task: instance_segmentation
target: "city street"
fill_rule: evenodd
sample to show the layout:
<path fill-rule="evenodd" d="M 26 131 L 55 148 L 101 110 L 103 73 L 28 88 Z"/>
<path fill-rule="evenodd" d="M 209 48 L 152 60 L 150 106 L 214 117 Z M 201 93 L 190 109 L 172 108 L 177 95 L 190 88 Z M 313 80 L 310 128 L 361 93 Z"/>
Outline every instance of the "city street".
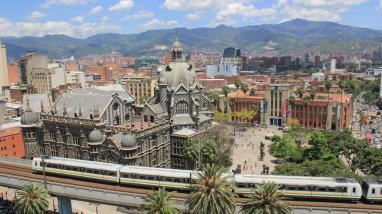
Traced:
<path fill-rule="evenodd" d="M 276 164 L 275 163 L 276 158 L 272 157 L 269 153 L 269 146 L 272 142 L 270 140 L 266 140 L 265 137 L 268 133 L 272 133 L 273 135 L 277 135 L 281 136 L 283 133 L 275 128 L 246 128 L 246 131 L 236 131 L 235 142 L 233 149 L 233 156 L 232 154 L 233 162 L 232 169 L 236 169 L 237 165 L 241 165 L 242 173 L 261 174 L 263 169 L 263 165 L 269 166 L 269 172 L 272 172 Z M 260 145 L 262 141 L 264 144 L 265 155 L 262 161 L 260 159 Z"/>

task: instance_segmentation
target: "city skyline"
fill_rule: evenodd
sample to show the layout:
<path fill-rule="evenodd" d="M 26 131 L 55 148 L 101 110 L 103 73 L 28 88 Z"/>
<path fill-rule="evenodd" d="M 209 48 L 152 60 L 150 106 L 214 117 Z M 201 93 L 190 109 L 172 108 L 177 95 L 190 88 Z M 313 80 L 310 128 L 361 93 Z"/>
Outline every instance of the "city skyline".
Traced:
<path fill-rule="evenodd" d="M 196 0 L 188 2 L 181 0 L 155 0 L 151 1 L 125 0 L 102 1 L 98 0 L 30 0 L 27 5 L 11 2 L 4 3 L 0 10 L 0 36 L 42 36 L 50 34 L 63 34 L 74 37 L 82 38 L 101 33 L 115 33 L 128 34 L 141 32 L 154 29 L 165 29 L 177 27 L 195 28 L 202 27 L 213 27 L 223 24 L 231 26 L 241 26 L 265 24 L 275 24 L 297 18 L 307 19 L 313 21 L 330 21 L 353 26 L 382 30 L 382 24 L 377 21 L 382 19 L 382 0 L 338 0 L 334 1 L 314 0 L 307 1 L 297 0 L 276 0 L 272 1 L 258 0 L 241 0 L 237 1 L 227 0 L 212 0 L 204 1 Z"/>

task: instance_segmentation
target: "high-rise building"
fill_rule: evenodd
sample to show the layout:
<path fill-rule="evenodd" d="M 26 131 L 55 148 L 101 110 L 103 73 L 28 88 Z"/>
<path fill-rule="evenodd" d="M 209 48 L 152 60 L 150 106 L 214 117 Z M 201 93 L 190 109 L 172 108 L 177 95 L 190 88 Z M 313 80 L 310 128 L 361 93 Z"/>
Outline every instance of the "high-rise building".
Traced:
<path fill-rule="evenodd" d="M 0 95 L 0 124 L 4 123 L 5 121 L 5 117 L 7 113 L 6 106 L 6 98 Z"/>
<path fill-rule="evenodd" d="M 56 88 L 60 85 L 64 85 L 65 83 L 65 71 L 58 64 L 52 63 L 54 64 L 48 64 L 47 67 L 43 68 L 32 68 L 32 72 L 28 74 L 28 79 L 30 79 L 30 84 L 35 88 L 37 93 L 42 94 L 46 93 L 47 94 L 51 94 L 51 92 L 52 88 Z"/>
<path fill-rule="evenodd" d="M 320 67 L 321 66 L 321 62 L 320 57 L 319 55 L 316 55 L 314 59 L 314 63 L 315 67 Z"/>
<path fill-rule="evenodd" d="M 3 87 L 9 85 L 8 72 L 7 61 L 6 50 L 6 46 L 4 45 L 0 42 L 0 95 L 1 95 L 3 91 Z"/>
<path fill-rule="evenodd" d="M 206 72 L 208 77 L 221 76 L 238 76 L 240 71 L 242 71 L 243 67 L 243 58 L 242 58 L 240 49 L 236 48 L 229 47 L 229 48 L 224 49 L 223 56 L 219 65 L 207 65 L 207 70 Z"/>
<path fill-rule="evenodd" d="M 49 61 L 48 57 L 44 55 L 40 55 L 36 52 L 34 51 L 30 51 L 20 59 L 18 63 L 19 69 L 19 75 L 21 84 L 31 84 L 31 74 L 33 69 L 46 69 L 48 66 Z"/>
<path fill-rule="evenodd" d="M 141 104 L 145 101 L 154 96 L 154 88 L 155 80 L 148 77 L 125 77 L 120 80 L 121 82 L 135 99 L 136 103 L 137 104 Z"/>

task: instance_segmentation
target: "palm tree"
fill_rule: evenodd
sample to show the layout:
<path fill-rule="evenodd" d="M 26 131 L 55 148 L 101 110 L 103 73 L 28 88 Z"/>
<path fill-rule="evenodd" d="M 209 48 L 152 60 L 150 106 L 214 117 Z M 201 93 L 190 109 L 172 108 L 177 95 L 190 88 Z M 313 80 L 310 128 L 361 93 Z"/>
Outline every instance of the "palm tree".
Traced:
<path fill-rule="evenodd" d="M 244 83 L 242 83 L 240 87 L 240 88 L 244 93 L 244 97 L 246 94 L 246 93 L 249 89 L 248 85 Z"/>
<path fill-rule="evenodd" d="M 237 92 L 237 100 L 236 105 L 237 103 L 237 109 L 236 109 L 238 112 L 238 102 L 239 104 L 238 99 L 238 95 L 239 89 L 241 85 L 241 83 L 240 79 L 236 79 L 234 82 L 234 84 L 237 89 L 236 94 Z"/>
<path fill-rule="evenodd" d="M 332 86 L 332 82 L 330 80 L 326 79 L 324 84 L 325 88 L 325 89 L 327 92 L 328 102 L 330 98 L 329 97 L 329 93 L 330 89 Z"/>
<path fill-rule="evenodd" d="M 222 89 L 222 93 L 224 94 L 225 98 L 225 102 L 224 113 L 227 113 L 227 104 L 228 106 L 227 102 L 228 102 L 227 98 L 228 94 L 230 91 L 228 86 L 224 86 Z"/>
<path fill-rule="evenodd" d="M 212 164 L 206 164 L 202 171 L 197 173 L 197 178 L 196 183 L 191 186 L 192 191 L 189 196 L 186 202 L 193 214 L 203 214 L 207 213 L 212 214 L 230 214 L 235 213 L 235 204 L 233 200 L 234 194 L 231 190 L 232 190 L 232 183 L 229 179 L 232 177 L 222 174 L 226 171 L 222 167 Z"/>
<path fill-rule="evenodd" d="M 316 94 L 316 89 L 314 87 L 310 86 L 309 89 L 310 93 L 310 97 L 311 101 L 314 101 Z"/>
<path fill-rule="evenodd" d="M 240 79 L 236 79 L 234 82 L 234 84 L 237 89 L 238 90 L 241 84 L 241 83 Z"/>
<path fill-rule="evenodd" d="M 172 207 L 176 202 L 175 201 L 171 199 L 176 193 L 177 192 L 168 192 L 162 187 L 157 190 L 159 191 L 154 191 L 154 194 L 148 194 L 146 199 L 145 197 L 144 202 L 144 204 L 142 204 L 141 208 L 148 213 L 153 214 L 181 214 L 180 210 Z"/>
<path fill-rule="evenodd" d="M 296 100 L 295 96 L 291 95 L 288 100 L 290 104 L 294 104 Z"/>
<path fill-rule="evenodd" d="M 297 93 L 300 99 L 302 99 L 303 95 L 304 95 L 305 91 L 304 87 L 300 86 L 297 90 Z"/>
<path fill-rule="evenodd" d="M 47 211 L 49 203 L 48 200 L 48 191 L 41 186 L 32 183 L 24 186 L 21 191 L 18 191 L 17 194 L 18 198 L 16 199 L 15 206 L 16 213 L 21 214 L 43 214 Z"/>
<path fill-rule="evenodd" d="M 277 190 L 281 187 L 273 183 L 265 183 L 259 186 L 255 189 L 251 200 L 247 203 L 242 206 L 242 210 L 244 214 L 288 214 L 292 213 L 290 207 L 286 204 L 281 201 L 282 197 L 282 193 Z"/>

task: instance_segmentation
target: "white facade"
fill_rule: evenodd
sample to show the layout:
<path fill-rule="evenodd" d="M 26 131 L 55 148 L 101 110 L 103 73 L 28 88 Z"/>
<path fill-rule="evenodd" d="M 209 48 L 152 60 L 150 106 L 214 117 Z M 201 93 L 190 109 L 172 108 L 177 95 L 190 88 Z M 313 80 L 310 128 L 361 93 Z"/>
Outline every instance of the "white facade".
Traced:
<path fill-rule="evenodd" d="M 312 76 L 312 80 L 323 81 L 325 80 L 325 74 L 320 72 L 316 72 L 318 73 L 313 73 Z"/>
<path fill-rule="evenodd" d="M 61 85 L 65 85 L 65 72 L 63 68 L 61 67 L 55 67 L 59 65 L 57 64 L 48 64 L 46 68 L 32 68 L 32 73 L 31 71 L 29 78 L 28 76 L 28 80 L 30 80 L 33 87 L 36 88 L 37 92 L 38 93 L 42 94 L 46 93 L 47 94 L 51 94 L 52 87 L 53 88 L 55 88 Z"/>
<path fill-rule="evenodd" d="M 206 74 L 207 72 L 207 77 L 210 78 L 217 76 L 238 76 L 240 71 L 241 71 L 241 67 L 240 67 L 237 65 L 232 63 L 226 64 L 221 63 L 223 64 L 213 65 L 207 65 Z"/>
<path fill-rule="evenodd" d="M 66 83 L 69 84 L 80 84 L 82 88 L 83 87 L 86 87 L 86 84 L 85 73 L 80 71 L 68 71 L 66 74 Z"/>
<path fill-rule="evenodd" d="M 333 73 L 335 72 L 336 68 L 336 59 L 331 59 L 330 64 L 330 72 Z"/>
<path fill-rule="evenodd" d="M 6 49 L 5 45 L 1 44 L 1 41 L 0 43 L 0 96 L 2 93 L 2 87 L 4 86 L 8 86 L 9 84 L 8 73 L 7 58 L 6 53 Z"/>

